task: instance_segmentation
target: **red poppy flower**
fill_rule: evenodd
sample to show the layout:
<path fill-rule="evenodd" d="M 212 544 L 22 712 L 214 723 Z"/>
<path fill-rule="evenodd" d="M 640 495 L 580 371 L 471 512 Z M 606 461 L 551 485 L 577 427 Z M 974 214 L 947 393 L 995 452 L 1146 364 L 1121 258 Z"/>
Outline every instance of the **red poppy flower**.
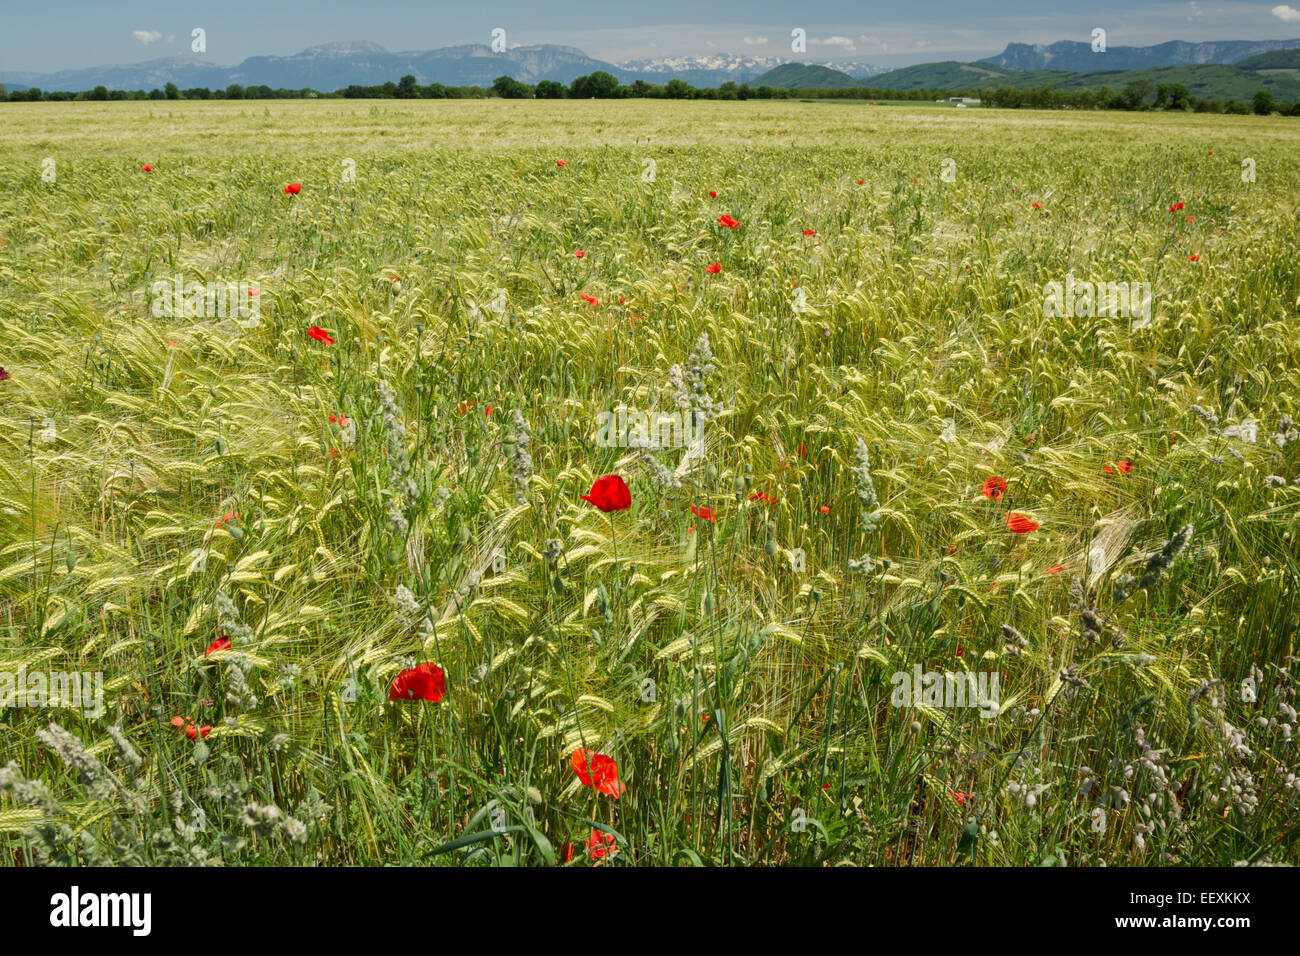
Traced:
<path fill-rule="evenodd" d="M 1193 224 L 1196 220 L 1196 216 L 1186 216 L 1184 220 Z"/>
<path fill-rule="evenodd" d="M 565 843 L 564 852 L 564 857 L 563 862 L 568 863 L 572 861 L 574 852 L 574 847 L 572 843 Z"/>
<path fill-rule="evenodd" d="M 1057 565 L 1046 570 L 1046 574 L 1054 574 L 1058 573 L 1064 569 L 1064 565 Z"/>
<path fill-rule="evenodd" d="M 229 525 L 231 521 L 238 521 L 238 511 L 233 511 L 218 519 L 213 528 L 219 528 L 225 525 Z"/>
<path fill-rule="evenodd" d="M 1182 211 L 1185 207 L 1185 202 L 1180 202 L 1173 204 L 1169 207 L 1169 212 Z"/>
<path fill-rule="evenodd" d="M 593 829 L 586 843 L 592 859 L 600 859 L 613 852 L 615 847 L 616 839 L 613 834 Z"/>
<path fill-rule="evenodd" d="M 296 182 L 288 185 L 284 188 L 284 192 L 287 194 L 295 195 L 299 193 L 301 189 L 301 184 Z"/>
<path fill-rule="evenodd" d="M 829 506 L 825 505 L 821 505 L 819 511 L 824 515 L 829 514 L 830 510 Z"/>
<path fill-rule="evenodd" d="M 204 725 L 197 727 L 192 723 L 188 717 L 177 716 L 171 719 L 171 724 L 178 729 L 183 730 L 186 737 L 191 740 L 195 740 L 201 737 L 206 738 L 210 733 L 212 729 L 210 725 Z"/>
<path fill-rule="evenodd" d="M 143 172 L 152 173 L 153 169 L 152 165 L 145 165 L 141 167 Z"/>
<path fill-rule="evenodd" d="M 426 700 L 436 703 L 442 701 L 446 691 L 444 674 L 441 668 L 434 664 L 426 662 L 416 667 L 403 670 L 391 681 L 389 700 Z"/>
<path fill-rule="evenodd" d="M 458 414 L 465 415 L 470 408 L 477 406 L 475 402 L 466 400 L 460 404 L 457 409 Z"/>
<path fill-rule="evenodd" d="M 579 497 L 591 503 L 604 513 L 629 509 L 631 502 L 630 492 L 623 478 L 617 475 L 607 475 L 595 480 L 589 493 Z"/>
<path fill-rule="evenodd" d="M 812 236 L 816 234 L 816 230 L 809 228 L 803 230 L 803 236 L 808 237 Z"/>
<path fill-rule="evenodd" d="M 325 330 L 313 324 L 308 330 L 309 337 L 328 346 L 335 344 L 335 339 Z"/>
<path fill-rule="evenodd" d="M 1005 520 L 1008 527 L 1014 534 L 1026 534 L 1034 531 L 1039 528 L 1039 524 L 1025 515 L 1018 513 L 1012 512 L 1005 515 Z"/>
<path fill-rule="evenodd" d="M 579 748 L 572 755 L 571 766 L 583 785 L 592 787 L 601 793 L 617 798 L 621 796 L 626 787 L 618 778 L 617 762 L 610 756 Z"/>
<path fill-rule="evenodd" d="M 996 502 L 1001 500 L 1007 486 L 1006 480 L 999 476 L 991 476 L 983 482 L 982 491 L 983 495 L 990 498 Z"/>
<path fill-rule="evenodd" d="M 754 492 L 749 496 L 749 500 L 753 501 L 756 500 L 765 503 L 772 503 L 777 499 L 763 492 Z"/>
<path fill-rule="evenodd" d="M 223 635 L 213 642 L 205 652 L 205 656 L 209 656 L 214 652 L 226 650 L 230 649 L 232 645 L 231 639 L 227 635 Z"/>
<path fill-rule="evenodd" d="M 957 804 L 965 804 L 970 798 L 968 794 L 958 790 L 951 790 L 950 794 Z"/>
<path fill-rule="evenodd" d="M 1032 208 L 1040 210 L 1043 208 L 1041 204 L 1037 202 L 1031 202 Z"/>
<path fill-rule="evenodd" d="M 347 417 L 340 414 L 335 414 L 331 413 L 329 420 L 332 424 L 336 424 L 341 428 L 346 428 L 349 426 L 350 422 Z"/>
<path fill-rule="evenodd" d="M 733 230 L 737 228 L 740 223 L 728 214 L 724 214 L 719 216 L 717 221 L 722 225 Z"/>
<path fill-rule="evenodd" d="M 11 379 L 11 375 L 2 367 L 0 367 L 0 381 L 6 381 Z"/>
<path fill-rule="evenodd" d="M 1188 261 L 1194 262 L 1198 262 L 1201 258 L 1200 254 L 1192 254 L 1188 256 Z"/>
<path fill-rule="evenodd" d="M 706 507 L 702 507 L 691 505 L 691 513 L 703 520 L 716 523 L 715 515 L 712 508 Z"/>
<path fill-rule="evenodd" d="M 720 273 L 722 268 L 720 262 L 714 262 L 706 267 L 706 272 L 710 274 L 716 274 Z"/>
<path fill-rule="evenodd" d="M 593 306 L 599 306 L 599 299 L 586 293 L 582 293 L 580 298 Z"/>
<path fill-rule="evenodd" d="M 801 442 L 797 448 L 797 454 L 801 457 L 806 457 L 807 451 L 806 443 Z"/>
<path fill-rule="evenodd" d="M 710 198 L 716 198 L 717 194 L 718 193 L 714 190 L 710 190 L 708 194 Z"/>
<path fill-rule="evenodd" d="M 859 179 L 855 181 L 857 185 L 863 185 L 865 181 L 863 179 Z"/>
<path fill-rule="evenodd" d="M 1116 464 L 1119 469 L 1122 473 L 1127 473 L 1131 472 L 1134 466 L 1133 466 L 1132 462 L 1125 460 L 1119 460 Z"/>
<path fill-rule="evenodd" d="M 956 648 L 955 654 L 959 657 L 964 655 L 964 647 L 960 645 Z"/>
<path fill-rule="evenodd" d="M 586 254 L 584 250 L 579 249 L 574 252 L 574 256 L 579 259 L 584 258 Z"/>
<path fill-rule="evenodd" d="M 567 165 L 567 162 L 564 160 L 556 160 L 556 167 L 563 167 Z"/>

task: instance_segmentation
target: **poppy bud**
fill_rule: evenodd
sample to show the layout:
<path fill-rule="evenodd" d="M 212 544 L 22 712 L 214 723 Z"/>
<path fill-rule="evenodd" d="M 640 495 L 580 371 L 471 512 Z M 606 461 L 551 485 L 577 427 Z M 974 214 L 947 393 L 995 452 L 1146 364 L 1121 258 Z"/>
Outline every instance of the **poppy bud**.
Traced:
<path fill-rule="evenodd" d="M 777 552 L 777 545 L 775 539 L 769 538 L 765 545 L 765 552 L 769 557 L 774 556 Z"/>

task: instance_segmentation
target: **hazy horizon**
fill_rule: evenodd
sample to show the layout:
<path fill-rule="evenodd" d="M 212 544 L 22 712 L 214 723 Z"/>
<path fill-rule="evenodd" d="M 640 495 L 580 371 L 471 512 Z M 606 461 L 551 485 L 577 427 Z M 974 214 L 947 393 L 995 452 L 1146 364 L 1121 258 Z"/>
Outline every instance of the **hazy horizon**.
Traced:
<path fill-rule="evenodd" d="M 921 15 L 883 3 L 820 0 L 793 12 L 771 0 L 719 0 L 706 9 L 678 0 L 666 0 L 652 8 L 617 3 L 594 9 L 568 1 L 543 5 L 510 0 L 466 8 L 443 1 L 396 0 L 363 6 L 288 0 L 270 5 L 236 0 L 215 9 L 199 3 L 163 5 L 152 0 L 125 0 L 110 9 L 81 1 L 16 9 L 6 14 L 6 30 L 0 40 L 0 72 L 41 74 L 108 66 L 127 66 L 190 53 L 191 30 L 200 26 L 206 33 L 205 62 L 229 68 L 252 56 L 289 56 L 328 43 L 370 42 L 396 54 L 473 43 L 490 44 L 493 29 L 504 29 L 509 47 L 547 44 L 576 47 L 588 55 L 615 65 L 634 60 L 731 55 L 814 62 L 859 60 L 890 68 L 940 60 L 974 60 L 998 54 L 1010 43 L 1088 42 L 1093 28 L 1105 28 L 1110 46 L 1145 46 L 1178 40 L 1189 42 L 1284 39 L 1300 35 L 1300 9 L 1273 2 L 1100 4 L 1069 11 L 1047 11 L 1026 0 L 966 3 L 940 0 Z M 806 52 L 792 52 L 789 33 L 796 27 L 807 32 Z"/>

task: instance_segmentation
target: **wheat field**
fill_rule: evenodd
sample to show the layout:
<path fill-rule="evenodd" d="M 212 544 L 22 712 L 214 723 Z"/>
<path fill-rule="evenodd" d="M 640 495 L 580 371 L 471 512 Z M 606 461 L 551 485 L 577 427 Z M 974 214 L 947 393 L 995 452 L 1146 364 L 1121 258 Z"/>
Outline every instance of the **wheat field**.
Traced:
<path fill-rule="evenodd" d="M 0 122 L 0 692 L 0 859 L 7 865 L 1144 865 L 1294 864 L 1300 783 L 1294 687 L 1300 518 L 1300 126 L 1278 117 L 961 110 L 845 103 L 333 101 L 4 104 Z M 98 675 L 98 706 L 30 705 L 18 673 Z M 1131 286 L 1126 314 L 1047 297 L 1085 282 Z M 938 695 L 898 696 L 920 674 L 949 675 Z M 979 707 L 943 695 L 979 686 Z"/>

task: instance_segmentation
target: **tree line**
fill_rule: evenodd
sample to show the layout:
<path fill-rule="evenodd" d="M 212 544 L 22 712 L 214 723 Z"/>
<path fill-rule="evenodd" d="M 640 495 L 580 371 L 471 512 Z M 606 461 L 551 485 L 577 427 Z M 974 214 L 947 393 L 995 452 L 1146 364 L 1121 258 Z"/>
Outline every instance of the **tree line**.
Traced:
<path fill-rule="evenodd" d="M 1118 92 L 1108 85 L 1092 90 L 1061 91 L 1050 85 L 1034 89 L 1017 89 L 1006 87 L 984 90 L 980 97 L 982 105 L 1005 108 L 1113 110 L 1140 111 L 1191 111 L 1207 113 L 1249 114 L 1268 115 L 1275 112 L 1291 116 L 1300 116 L 1300 103 L 1289 105 L 1277 104 L 1271 91 L 1263 89 L 1257 91 L 1250 103 L 1206 98 L 1195 99 L 1186 85 L 1179 83 L 1156 84 L 1140 79 L 1131 82 Z"/>
<path fill-rule="evenodd" d="M 232 84 L 224 89 L 193 88 L 181 90 L 174 82 L 150 91 L 109 90 L 101 85 L 85 92 L 43 91 L 36 87 L 8 92 L 0 85 L 0 101 L 21 102 L 50 101 L 201 100 L 217 99 L 244 100 L 323 98 L 422 99 L 503 98 L 571 99 L 646 98 L 731 100 L 829 98 L 927 101 L 955 94 L 940 90 L 893 90 L 858 87 L 818 90 L 787 89 L 728 82 L 716 88 L 699 88 L 675 77 L 662 85 L 639 80 L 623 85 L 609 72 L 599 71 L 575 78 L 569 85 L 548 79 L 530 85 L 506 76 L 498 77 L 490 87 L 445 85 L 438 82 L 421 86 L 413 75 L 376 85 L 351 85 L 329 93 L 312 89 L 273 89 L 269 86 Z"/>
<path fill-rule="evenodd" d="M 661 85 L 639 79 L 626 85 L 606 71 L 576 77 L 569 85 L 548 79 L 530 84 L 502 75 L 490 87 L 419 84 L 412 74 L 379 85 L 352 85 L 332 92 L 234 84 L 222 89 L 194 88 L 182 90 L 173 83 L 148 91 L 109 90 L 102 85 L 82 92 L 49 91 L 32 88 L 7 92 L 0 85 L 0 101 L 20 102 L 47 101 L 199 100 L 245 100 L 324 98 L 371 99 L 453 99 L 498 97 L 512 99 L 585 99 L 644 98 L 733 100 L 830 99 L 932 101 L 959 95 L 979 98 L 984 106 L 1007 108 L 1113 110 L 1191 110 L 1202 112 L 1267 115 L 1274 112 L 1300 117 L 1300 104 L 1278 105 L 1269 90 L 1258 90 L 1250 103 L 1193 98 L 1185 85 L 1178 83 L 1153 84 L 1145 80 L 1134 80 L 1118 92 L 1109 87 L 1071 91 L 1057 90 L 1052 85 L 1031 89 L 1000 88 L 962 94 L 942 89 L 898 90 L 858 86 L 832 89 L 790 89 L 728 81 L 715 88 L 697 88 L 676 77 Z"/>

